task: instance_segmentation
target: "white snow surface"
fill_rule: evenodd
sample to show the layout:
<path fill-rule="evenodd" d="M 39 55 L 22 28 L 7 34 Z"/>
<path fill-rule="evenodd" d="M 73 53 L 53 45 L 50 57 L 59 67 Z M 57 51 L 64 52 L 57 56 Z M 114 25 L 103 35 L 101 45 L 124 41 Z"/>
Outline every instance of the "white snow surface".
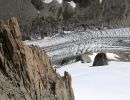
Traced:
<path fill-rule="evenodd" d="M 54 0 L 43 0 L 44 3 L 49 3 L 53 1 Z"/>
<path fill-rule="evenodd" d="M 43 0 L 44 3 L 50 3 L 54 0 Z M 59 4 L 60 3 L 61 4 L 63 0 L 57 0 Z"/>
<path fill-rule="evenodd" d="M 76 7 L 76 3 L 75 3 L 72 1 L 71 1 L 67 3 L 71 4 L 69 5 L 72 6 L 74 9 Z"/>
<path fill-rule="evenodd" d="M 59 4 L 60 2 L 60 4 L 64 1 L 62 0 L 57 0 Z"/>
<path fill-rule="evenodd" d="M 89 67 L 93 64 L 91 63 L 82 64 L 81 62 L 77 62 L 69 65 L 63 66 L 57 70 L 59 74 L 60 73 L 62 76 L 64 73 L 64 71 L 66 71 L 70 73 L 72 78 L 72 87 L 74 91 L 75 99 L 76 100 L 130 100 L 130 62 L 109 62 L 109 65 L 105 66 L 93 67 Z M 111 54 L 111 57 L 117 56 Z"/>

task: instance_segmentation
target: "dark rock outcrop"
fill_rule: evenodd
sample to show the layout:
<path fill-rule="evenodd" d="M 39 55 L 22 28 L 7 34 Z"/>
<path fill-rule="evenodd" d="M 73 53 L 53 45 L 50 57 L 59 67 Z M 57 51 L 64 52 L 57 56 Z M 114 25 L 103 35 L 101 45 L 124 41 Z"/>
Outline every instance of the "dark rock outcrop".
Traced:
<path fill-rule="evenodd" d="M 61 66 L 73 63 L 76 61 L 76 57 L 68 57 L 64 58 L 63 60 L 59 61 L 60 62 L 56 64 Z M 54 63 L 55 63 L 55 62 L 54 61 Z"/>
<path fill-rule="evenodd" d="M 65 73 L 63 77 L 62 77 L 54 71 L 52 67 L 51 62 L 48 58 L 46 52 L 41 49 L 37 46 L 28 46 L 23 43 L 21 37 L 21 35 L 17 21 L 15 18 L 11 18 L 11 20 L 9 20 L 7 24 L 0 22 L 0 100 L 74 100 L 74 96 L 73 91 L 71 87 L 71 79 L 70 75 L 66 72 Z"/>
<path fill-rule="evenodd" d="M 107 57 L 105 53 L 98 53 L 95 58 L 93 64 L 93 66 L 99 66 L 108 65 L 108 61 Z"/>
<path fill-rule="evenodd" d="M 83 63 L 90 63 L 91 61 L 90 56 L 89 58 L 88 54 L 83 54 L 81 55 L 69 57 L 64 58 L 64 59 L 59 61 L 58 63 L 57 61 L 53 63 L 57 64 L 55 65 L 60 65 L 61 66 L 69 64 L 80 61 Z"/>

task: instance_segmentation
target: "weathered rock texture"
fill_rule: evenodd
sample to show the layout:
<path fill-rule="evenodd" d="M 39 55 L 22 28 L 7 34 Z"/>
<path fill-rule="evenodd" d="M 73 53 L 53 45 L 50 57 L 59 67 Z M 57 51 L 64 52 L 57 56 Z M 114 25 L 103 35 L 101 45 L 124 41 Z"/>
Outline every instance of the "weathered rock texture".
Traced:
<path fill-rule="evenodd" d="M 0 19 L 6 20 L 7 19 L 15 15 L 18 19 L 22 34 L 24 39 L 30 39 L 29 35 L 31 35 L 35 38 L 47 36 L 51 36 L 63 31 L 63 30 L 76 31 L 82 30 L 83 31 L 87 29 L 98 29 L 124 27 L 128 27 L 130 22 L 130 0 L 102 0 L 102 2 L 100 2 L 100 0 L 65 0 L 60 4 L 55 0 L 48 4 L 43 2 L 45 0 L 0 0 Z M 68 2 L 71 2 L 69 1 L 74 1 L 76 4 L 76 8 L 72 8 Z"/>
<path fill-rule="evenodd" d="M 63 77 L 62 77 L 55 72 L 52 67 L 51 62 L 48 58 L 46 52 L 42 50 L 37 46 L 30 46 L 30 47 L 24 44 L 23 44 L 20 33 L 18 24 L 16 19 L 11 17 L 11 21 L 10 19 L 6 25 L 2 22 L 0 22 L 0 100 L 74 100 L 74 96 L 73 91 L 71 87 L 71 77 L 66 71 L 65 73 Z"/>
<path fill-rule="evenodd" d="M 93 66 L 99 66 L 108 65 L 108 61 L 107 57 L 105 53 L 98 53 L 95 58 L 94 61 Z"/>

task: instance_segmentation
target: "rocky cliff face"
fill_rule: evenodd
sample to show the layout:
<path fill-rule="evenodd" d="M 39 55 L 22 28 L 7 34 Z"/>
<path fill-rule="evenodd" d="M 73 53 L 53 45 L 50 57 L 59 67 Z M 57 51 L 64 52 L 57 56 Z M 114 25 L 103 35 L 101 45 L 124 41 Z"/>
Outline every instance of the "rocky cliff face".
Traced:
<path fill-rule="evenodd" d="M 74 100 L 74 96 L 73 91 L 71 87 L 71 79 L 70 75 L 66 72 L 65 72 L 63 77 L 62 77 L 54 71 L 52 67 L 51 62 L 47 56 L 46 52 L 41 50 L 38 46 L 28 46 L 23 43 L 21 37 L 18 24 L 16 19 L 11 17 L 11 21 L 10 19 L 7 24 L 1 21 L 0 24 L 0 100 Z"/>

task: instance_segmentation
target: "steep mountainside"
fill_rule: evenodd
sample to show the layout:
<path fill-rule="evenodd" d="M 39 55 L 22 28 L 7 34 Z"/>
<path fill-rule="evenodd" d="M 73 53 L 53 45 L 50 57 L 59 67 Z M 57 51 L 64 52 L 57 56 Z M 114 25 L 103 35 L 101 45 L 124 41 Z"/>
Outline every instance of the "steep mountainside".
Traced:
<path fill-rule="evenodd" d="M 100 2 L 100 0 L 64 0 L 61 4 L 56 1 L 58 0 L 54 0 L 50 3 L 49 4 L 45 3 L 41 0 L 0 0 L 0 19 L 7 19 L 11 17 L 11 16 L 15 16 L 18 18 L 20 25 L 21 30 L 23 34 L 31 34 L 38 33 L 43 34 L 44 37 L 46 34 L 50 36 L 54 34 L 63 30 L 73 30 L 75 31 L 80 30 L 84 30 L 88 28 L 91 29 L 97 28 L 97 27 L 101 29 L 105 27 L 107 28 L 124 27 L 129 26 L 130 20 L 130 1 L 128 0 L 102 0 L 102 2 Z M 76 8 L 71 7 L 69 3 L 67 3 L 71 1 L 74 1 L 76 4 Z"/>
<path fill-rule="evenodd" d="M 55 0 L 48 4 L 44 4 L 44 8 L 40 9 L 40 13 L 39 20 L 36 19 L 35 20 L 37 26 L 33 28 L 40 32 L 44 30 L 48 31 L 49 29 L 51 32 L 49 33 L 53 33 L 55 32 L 50 30 L 58 30 L 56 29 L 61 28 L 64 30 L 75 30 L 73 31 L 80 30 L 84 30 L 88 28 L 93 29 L 97 28 L 102 29 L 105 27 L 106 28 L 125 27 L 129 26 L 130 20 L 130 4 L 129 0 L 102 0 L 102 2 L 99 1 L 101 0 L 63 0 L 63 3 L 61 4 L 57 4 L 59 3 Z M 76 8 L 72 8 L 69 4 L 70 1 L 74 1 L 76 4 Z M 47 17 L 48 17 L 52 20 L 51 21 L 48 19 L 43 19 L 42 16 Z M 43 27 L 47 25 L 47 28 L 43 28 Z M 47 24 L 42 23 L 45 21 Z M 40 23 L 38 23 L 40 19 Z M 41 25 L 38 26 L 38 24 L 39 24 Z M 53 11 L 52 9 L 53 7 Z M 56 25 L 58 26 L 55 26 Z M 47 29 L 48 27 L 48 30 Z"/>
<path fill-rule="evenodd" d="M 66 72 L 65 72 L 63 77 L 62 77 L 53 70 L 51 62 L 48 58 L 46 52 L 41 49 L 37 46 L 28 46 L 23 43 L 21 37 L 21 35 L 17 21 L 15 18 L 11 18 L 11 21 L 10 19 L 6 25 L 4 22 L 0 22 L 0 36 L 1 34 L 0 41 L 0 100 L 74 100 L 74 96 L 73 91 L 71 87 L 71 79 L 70 75 Z"/>

